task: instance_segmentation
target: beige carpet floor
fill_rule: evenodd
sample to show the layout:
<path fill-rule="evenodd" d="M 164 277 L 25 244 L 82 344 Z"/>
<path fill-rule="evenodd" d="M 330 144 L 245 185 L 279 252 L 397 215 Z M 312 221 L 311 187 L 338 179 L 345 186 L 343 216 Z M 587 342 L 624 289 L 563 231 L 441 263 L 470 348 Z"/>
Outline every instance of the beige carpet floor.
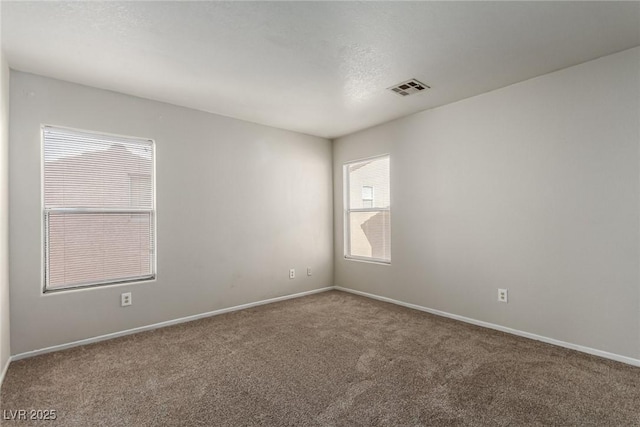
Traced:
<path fill-rule="evenodd" d="M 623 364 L 341 292 L 334 291 L 263 306 L 14 362 L 10 366 L 0 395 L 4 417 L 16 409 L 56 409 L 57 421 L 3 421 L 3 425 L 120 426 L 227 426 L 243 425 L 305 426 L 532 425 L 617 426 L 640 425 L 640 369 Z"/>

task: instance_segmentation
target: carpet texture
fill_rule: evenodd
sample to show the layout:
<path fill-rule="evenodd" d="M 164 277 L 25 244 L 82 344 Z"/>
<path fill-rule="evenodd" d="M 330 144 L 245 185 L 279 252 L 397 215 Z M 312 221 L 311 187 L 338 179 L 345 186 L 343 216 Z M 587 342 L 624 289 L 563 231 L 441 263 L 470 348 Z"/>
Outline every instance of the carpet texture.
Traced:
<path fill-rule="evenodd" d="M 245 425 L 304 426 L 532 425 L 621 426 L 640 425 L 640 368 L 529 340 L 338 291 L 332 291 L 214 317 L 14 362 L 10 365 L 0 396 L 4 417 L 18 409 L 56 409 L 56 421 L 3 421 L 3 425 L 120 426 L 226 426 Z"/>

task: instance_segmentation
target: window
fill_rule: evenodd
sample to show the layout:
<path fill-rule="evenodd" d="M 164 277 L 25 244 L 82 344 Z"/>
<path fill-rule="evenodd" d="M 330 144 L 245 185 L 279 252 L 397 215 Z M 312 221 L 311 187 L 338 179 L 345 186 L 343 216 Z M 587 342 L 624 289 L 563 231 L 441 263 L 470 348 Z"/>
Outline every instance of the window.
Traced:
<path fill-rule="evenodd" d="M 390 263 L 390 183 L 389 164 L 390 159 L 388 155 L 345 164 L 344 169 L 345 191 L 345 258 L 368 260 L 386 263 Z"/>
<path fill-rule="evenodd" d="M 43 176 L 44 219 L 45 291 L 155 279 L 155 238 L 154 143 L 150 140 L 113 136 L 46 126 L 43 129 L 44 159 Z"/>
<path fill-rule="evenodd" d="M 365 208 L 373 208 L 373 187 L 371 186 L 363 186 L 362 189 L 362 207 Z"/>

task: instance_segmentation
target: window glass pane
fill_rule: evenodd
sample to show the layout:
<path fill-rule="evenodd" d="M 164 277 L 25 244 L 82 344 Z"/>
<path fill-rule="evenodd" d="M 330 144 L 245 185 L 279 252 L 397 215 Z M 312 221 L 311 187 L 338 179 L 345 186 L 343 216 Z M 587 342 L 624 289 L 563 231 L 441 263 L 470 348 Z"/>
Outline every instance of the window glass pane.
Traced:
<path fill-rule="evenodd" d="M 51 128 L 44 128 L 44 196 L 46 208 L 62 207 L 109 208 L 153 208 L 152 175 L 153 171 L 152 154 L 152 146 L 150 141 L 129 141 L 122 138 L 87 134 L 80 132 Z"/>
<path fill-rule="evenodd" d="M 362 197 L 363 201 L 366 200 L 373 200 L 373 187 L 369 186 L 363 186 L 362 189 Z"/>
<path fill-rule="evenodd" d="M 349 213 L 349 244 L 351 256 L 376 258 L 376 259 L 390 261 L 390 211 L 381 211 L 379 212 L 353 212 Z"/>
<path fill-rule="evenodd" d="M 390 204 L 389 163 L 389 156 L 380 158 L 369 160 L 348 165 L 347 170 L 349 177 L 349 193 L 350 209 L 371 208 L 388 208 Z"/>
<path fill-rule="evenodd" d="M 152 275 L 152 250 L 153 245 L 152 214 L 147 212 L 134 214 L 58 213 L 48 213 L 48 256 L 47 260 L 48 268 L 48 288 L 52 289 L 61 287 L 121 280 Z"/>

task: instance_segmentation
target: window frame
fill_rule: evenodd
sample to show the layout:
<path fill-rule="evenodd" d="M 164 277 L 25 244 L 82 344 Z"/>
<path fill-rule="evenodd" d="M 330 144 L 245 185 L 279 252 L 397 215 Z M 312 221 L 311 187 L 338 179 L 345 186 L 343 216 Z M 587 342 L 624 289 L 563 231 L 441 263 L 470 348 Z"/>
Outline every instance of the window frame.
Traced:
<path fill-rule="evenodd" d="M 389 153 L 348 161 L 343 164 L 343 227 L 344 231 L 343 236 L 344 259 L 354 261 L 366 262 L 385 265 L 391 265 L 391 252 L 388 260 L 372 257 L 367 257 L 351 255 L 350 222 L 350 214 L 360 212 L 389 212 L 389 217 L 391 217 L 391 201 L 392 197 L 391 186 L 391 157 Z M 350 174 L 348 169 L 351 165 L 368 161 L 380 160 L 378 159 L 389 158 L 389 188 L 390 200 L 389 207 L 385 208 L 351 208 L 350 191 Z M 391 224 L 389 224 L 389 236 L 391 236 Z M 391 241 L 388 246 L 391 248 Z"/>
<path fill-rule="evenodd" d="M 41 226 L 42 270 L 41 274 L 42 280 L 41 294 L 47 294 L 77 290 L 100 288 L 112 286 L 153 282 L 157 280 L 157 205 L 156 196 L 156 143 L 154 139 L 150 138 L 135 137 L 126 135 L 47 124 L 40 124 L 41 150 Z M 151 166 L 152 208 L 47 208 L 45 204 L 45 132 L 47 128 L 51 128 L 64 131 L 84 133 L 99 136 L 125 139 L 133 142 L 138 141 L 149 145 L 151 149 Z M 49 255 L 48 222 L 49 215 L 64 214 L 67 213 L 92 214 L 126 214 L 149 213 L 152 244 L 150 250 L 150 264 L 151 274 L 147 275 L 120 279 L 104 280 L 52 288 L 48 288 Z"/>

